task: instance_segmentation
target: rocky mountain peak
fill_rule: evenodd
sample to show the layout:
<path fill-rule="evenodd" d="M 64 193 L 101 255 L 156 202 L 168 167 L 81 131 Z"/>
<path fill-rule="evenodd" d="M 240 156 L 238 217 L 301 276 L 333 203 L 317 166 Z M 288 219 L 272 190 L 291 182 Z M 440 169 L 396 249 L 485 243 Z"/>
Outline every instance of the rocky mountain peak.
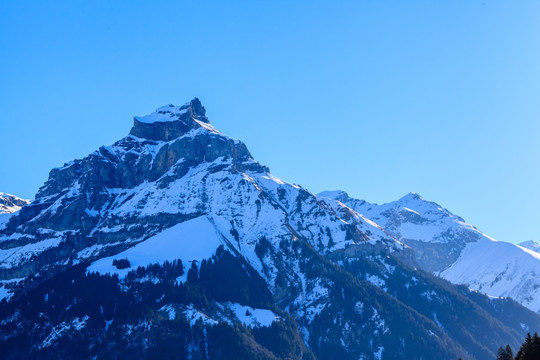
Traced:
<path fill-rule="evenodd" d="M 334 190 L 332 191 L 324 191 L 319 193 L 318 196 L 320 197 L 327 198 L 340 201 L 342 202 L 346 201 L 350 198 L 348 194 L 344 191 L 340 190 Z"/>
<path fill-rule="evenodd" d="M 525 241 L 518 244 L 520 246 L 533 251 L 538 252 L 540 253 L 540 243 L 537 242 L 533 240 L 527 240 L 529 241 Z"/>
<path fill-rule="evenodd" d="M 202 127 L 209 131 L 219 133 L 211 124 L 206 116 L 206 110 L 198 98 L 195 98 L 182 106 L 176 106 L 171 104 L 160 107 L 154 112 L 145 116 L 138 116 L 134 117 L 134 124 L 130 132 L 130 135 L 149 140 L 160 141 L 170 141 L 182 136 L 188 132 Z"/>
<path fill-rule="evenodd" d="M 410 201 L 416 201 L 420 200 L 420 201 L 424 200 L 419 194 L 414 192 L 410 192 L 398 200 L 399 202 Z"/>
<path fill-rule="evenodd" d="M 194 99 L 184 105 L 184 106 L 188 106 L 189 111 L 192 116 L 202 121 L 209 123 L 208 119 L 206 117 L 206 110 L 200 101 L 196 96 Z"/>
<path fill-rule="evenodd" d="M 16 196 L 9 194 L 0 192 L 0 214 L 7 213 L 12 213 L 18 211 L 21 207 L 30 203 L 30 200 L 22 199 Z"/>

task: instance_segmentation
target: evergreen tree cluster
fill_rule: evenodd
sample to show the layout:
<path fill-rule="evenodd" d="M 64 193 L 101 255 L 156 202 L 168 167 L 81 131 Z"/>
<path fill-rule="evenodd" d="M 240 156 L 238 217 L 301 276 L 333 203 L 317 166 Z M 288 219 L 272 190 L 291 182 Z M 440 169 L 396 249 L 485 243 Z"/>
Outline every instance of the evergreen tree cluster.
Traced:
<path fill-rule="evenodd" d="M 536 332 L 532 337 L 530 333 L 528 333 L 525 340 L 517 353 L 515 359 L 511 348 L 508 344 L 505 348 L 502 347 L 501 346 L 497 352 L 497 356 L 496 360 L 540 360 L 540 338 Z"/>
<path fill-rule="evenodd" d="M 524 342 L 518 352 L 517 352 L 515 360 L 536 360 L 540 359 L 540 339 L 536 331 L 532 337 L 529 332 Z"/>
<path fill-rule="evenodd" d="M 514 360 L 513 352 L 510 346 L 508 344 L 505 348 L 501 347 L 499 349 L 497 352 L 497 356 L 496 360 Z"/>
<path fill-rule="evenodd" d="M 257 272 L 244 261 L 221 249 L 210 259 L 191 267 L 191 281 L 183 282 L 176 281 L 184 274 L 184 266 L 180 260 L 140 267 L 128 273 L 124 280 L 114 276 L 86 272 L 87 264 L 76 265 L 45 280 L 36 280 L 28 284 L 28 291 L 19 294 L 9 302 L 0 301 L 0 336 L 0 359 L 42 359 L 75 358 L 126 359 L 130 358 L 198 360 L 221 359 L 250 359 L 273 360 L 278 359 L 313 360 L 313 354 L 305 347 L 294 319 L 272 305 L 272 310 L 282 319 L 265 328 L 251 328 L 240 323 L 221 321 L 217 325 L 206 326 L 200 319 L 193 323 L 180 313 L 173 317 L 161 310 L 163 306 L 170 304 L 178 309 L 191 305 L 207 314 L 215 313 L 218 308 L 215 301 L 238 302 L 253 307 L 271 303 L 271 296 Z M 72 326 L 82 324 L 76 329 Z"/>

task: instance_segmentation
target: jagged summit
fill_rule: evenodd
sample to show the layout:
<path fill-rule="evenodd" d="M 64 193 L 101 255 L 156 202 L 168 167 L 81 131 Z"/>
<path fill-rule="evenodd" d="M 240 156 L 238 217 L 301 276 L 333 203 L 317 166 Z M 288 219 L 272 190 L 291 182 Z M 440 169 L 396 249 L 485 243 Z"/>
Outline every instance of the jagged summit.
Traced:
<path fill-rule="evenodd" d="M 13 214 L 0 214 L 0 346 L 10 358 L 57 358 L 148 357 L 192 359 L 207 358 L 315 359 L 356 358 L 492 359 L 499 344 L 517 345 L 528 329 L 540 329 L 540 316 L 505 301 L 467 292 L 465 288 L 456 288 L 406 264 L 416 265 L 412 249 L 395 238 L 421 239 L 435 233 L 442 241 L 451 240 L 447 224 L 439 207 L 425 201 L 388 204 L 383 208 L 358 200 L 345 204 L 346 192 L 332 192 L 340 201 L 315 196 L 302 187 L 279 179 L 252 158 L 244 144 L 218 132 L 207 121 L 203 105 L 196 99 L 182 106 L 167 105 L 147 116 L 135 118 L 131 135 L 53 170 L 33 201 Z M 240 350 L 252 343 L 267 355 Z M 462 348 L 459 340 L 469 339 Z"/>
<path fill-rule="evenodd" d="M 22 206 L 27 205 L 31 201 L 24 199 L 22 199 L 16 196 L 6 193 L 0 192 L 0 214 L 8 213 L 12 213 L 18 211 Z"/>
<path fill-rule="evenodd" d="M 337 200 L 344 203 L 355 202 L 355 203 L 359 202 L 362 204 L 374 205 L 378 206 L 387 204 L 383 204 L 368 203 L 364 200 L 360 200 L 350 197 L 348 193 L 344 191 L 340 190 L 334 190 L 330 191 L 323 191 L 317 194 L 318 196 L 335 200 Z M 397 206 L 401 204 L 410 202 L 425 203 L 430 203 L 439 208 L 439 205 L 435 203 L 432 203 L 426 200 L 416 192 L 410 192 L 399 199 L 399 200 L 388 203 L 389 204 Z"/>
<path fill-rule="evenodd" d="M 188 132 L 195 129 L 202 128 L 212 132 L 219 133 L 210 123 L 206 115 L 206 110 L 198 98 L 195 98 L 181 106 L 175 106 L 171 104 L 160 107 L 154 112 L 145 116 L 138 116 L 134 117 L 134 124 L 129 134 L 144 139 L 158 141 L 170 141 L 182 136 Z"/>
<path fill-rule="evenodd" d="M 424 199 L 420 194 L 413 192 L 409 192 L 409 193 L 400 198 L 398 201 L 409 201 L 424 200 Z"/>
<path fill-rule="evenodd" d="M 350 198 L 348 194 L 344 191 L 340 190 L 335 190 L 331 191 L 324 191 L 317 194 L 318 196 L 322 197 L 336 200 L 340 201 L 344 201 L 342 200 Z"/>
<path fill-rule="evenodd" d="M 527 249 L 540 253 L 540 243 L 537 242 L 533 240 L 529 240 L 519 243 L 518 245 Z"/>

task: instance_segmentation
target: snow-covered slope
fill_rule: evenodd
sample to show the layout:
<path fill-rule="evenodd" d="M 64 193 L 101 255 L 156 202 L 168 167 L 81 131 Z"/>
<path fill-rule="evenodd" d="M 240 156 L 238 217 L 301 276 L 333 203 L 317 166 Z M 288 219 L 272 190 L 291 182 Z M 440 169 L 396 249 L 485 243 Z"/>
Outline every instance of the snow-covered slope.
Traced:
<path fill-rule="evenodd" d="M 0 193 L 0 229 L 8 222 L 10 217 L 16 212 L 18 211 L 24 206 L 30 203 L 30 200 L 22 199 L 13 195 L 1 192 Z"/>
<path fill-rule="evenodd" d="M 530 240 L 526 241 L 519 243 L 519 246 L 523 247 L 530 250 L 540 253 L 540 243 L 537 242 L 533 240 Z"/>
<path fill-rule="evenodd" d="M 322 197 L 334 199 L 348 206 L 378 224 L 391 235 L 414 250 L 418 263 L 425 269 L 441 276 L 456 284 L 465 284 L 472 289 L 497 297 L 510 297 L 536 312 L 540 312 L 540 255 L 532 250 L 514 244 L 494 240 L 463 220 L 437 204 L 426 200 L 417 194 L 411 193 L 396 201 L 380 205 L 351 198 L 343 191 L 329 191 L 318 194 Z M 535 248 L 533 243 L 526 243 L 525 246 Z"/>
<path fill-rule="evenodd" d="M 491 301 L 460 288 L 403 264 L 411 258 L 411 249 L 396 239 L 396 235 L 352 206 L 336 200 L 316 196 L 305 189 L 277 178 L 264 166 L 255 161 L 244 144 L 223 134 L 211 125 L 198 98 L 181 106 L 165 105 L 148 116 L 135 117 L 129 136 L 53 170 L 33 201 L 11 216 L 0 228 L 0 295 L 10 300 L 0 303 L 0 309 L 6 320 L 0 323 L 0 341 L 22 344 L 32 343 L 35 349 L 49 348 L 51 358 L 63 340 L 75 339 L 85 346 L 71 346 L 71 350 L 88 349 L 89 357 L 99 357 L 110 348 L 95 346 L 95 342 L 122 344 L 116 351 L 129 347 L 136 355 L 147 350 L 149 344 L 161 350 L 161 341 L 169 340 L 168 346 L 184 341 L 185 358 L 210 358 L 197 352 L 210 350 L 228 330 L 230 339 L 239 334 L 251 344 L 270 347 L 278 354 L 286 343 L 268 344 L 269 338 L 291 341 L 293 352 L 262 358 L 303 358 L 309 347 L 320 359 L 345 358 L 373 359 L 373 353 L 384 358 L 491 358 L 500 342 L 517 344 L 525 331 L 519 324 L 540 328 L 540 317 L 512 302 Z M 459 341 L 471 331 L 475 338 L 462 345 Z M 456 218 L 462 228 L 482 235 Z M 412 204 L 406 214 L 419 214 Z M 446 221 L 433 213 L 433 223 Z M 241 323 L 253 330 L 247 331 L 238 330 Z M 473 314 L 474 324 L 468 317 L 455 314 Z M 180 338 L 169 339 L 170 334 L 183 334 Z"/>
<path fill-rule="evenodd" d="M 458 216 L 453 214 L 436 203 L 424 200 L 419 194 L 410 193 L 396 201 L 380 205 L 351 198 L 343 191 L 321 192 L 319 196 L 336 200 L 348 206 L 380 226 L 393 237 L 414 249 L 417 260 L 422 267 L 431 272 L 440 272 L 456 261 L 466 244 L 484 238 L 489 238 L 484 234 Z"/>
<path fill-rule="evenodd" d="M 492 296 L 510 297 L 536 312 L 540 312 L 540 254 L 510 243 L 484 238 L 467 245 L 456 262 L 439 274 L 454 283 L 467 285 L 471 288 Z"/>
<path fill-rule="evenodd" d="M 6 193 L 0 192 L 0 214 L 6 214 L 13 213 L 20 210 L 22 206 L 24 206 L 30 203 L 30 200 L 22 199 L 16 196 Z"/>
<path fill-rule="evenodd" d="M 274 244 L 284 239 L 300 238 L 308 240 L 314 248 L 324 253 L 353 244 L 384 242 L 391 248 L 397 242 L 389 237 L 381 238 L 376 230 L 371 237 L 365 233 L 374 226 L 358 217 L 345 218 L 347 210 L 341 217 L 305 189 L 283 181 L 270 174 L 268 169 L 252 159 L 245 145 L 220 133 L 207 120 L 203 106 L 197 100 L 180 107 L 166 106 L 145 117 L 136 117 L 130 135 L 111 146 L 103 147 L 81 160 L 76 160 L 51 171 L 49 179 L 39 191 L 34 202 L 9 219 L 0 232 L 0 243 L 11 245 L 0 253 L 0 277 L 6 279 L 23 277 L 46 265 L 54 266 L 65 261 L 64 251 L 75 252 L 70 261 L 77 262 L 106 253 L 117 252 L 157 234 L 178 223 L 203 216 L 207 217 L 207 226 L 212 226 L 229 249 L 253 260 L 253 266 L 260 270 L 264 266 L 255 255 L 255 244 L 264 237 Z"/>
<path fill-rule="evenodd" d="M 390 252 L 398 251 L 403 247 L 396 240 L 345 206 L 336 209 L 299 186 L 288 183 L 272 175 L 267 168 L 254 160 L 243 143 L 222 134 L 210 124 L 199 101 L 195 99 L 182 106 L 164 106 L 148 116 L 135 117 L 131 134 L 110 146 L 102 147 L 85 158 L 73 161 L 51 171 L 48 180 L 37 194 L 34 201 L 13 216 L 0 229 L 0 276 L 5 288 L 31 275 L 54 272 L 67 266 L 91 262 L 87 272 L 124 274 L 141 266 L 178 259 L 185 265 L 197 264 L 215 254 L 219 246 L 247 261 L 266 282 L 277 304 L 294 307 L 298 322 L 308 341 L 309 327 L 314 316 L 322 313 L 337 285 L 335 280 L 321 279 L 317 273 L 309 274 L 298 251 L 308 252 L 305 257 L 331 253 L 351 246 L 379 246 Z M 131 266 L 121 269 L 115 268 L 114 261 L 126 259 Z M 352 336 L 352 328 L 344 332 L 345 337 Z M 359 352 L 358 345 L 351 345 L 351 351 Z M 309 245 L 309 249 L 298 248 L 296 244 Z"/>

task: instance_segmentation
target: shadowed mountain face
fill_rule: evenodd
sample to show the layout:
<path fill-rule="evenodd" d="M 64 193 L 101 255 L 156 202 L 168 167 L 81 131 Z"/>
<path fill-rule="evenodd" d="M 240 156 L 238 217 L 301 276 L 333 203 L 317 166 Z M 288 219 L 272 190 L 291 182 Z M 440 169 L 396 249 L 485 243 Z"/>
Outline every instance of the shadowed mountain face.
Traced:
<path fill-rule="evenodd" d="M 403 243 L 405 239 L 355 209 L 331 199 L 317 197 L 301 187 L 286 182 L 272 175 L 268 168 L 255 161 L 243 143 L 223 135 L 211 125 L 198 98 L 180 106 L 166 105 L 148 116 L 136 117 L 129 135 L 110 146 L 102 147 L 88 156 L 53 169 L 34 201 L 13 214 L 5 215 L 0 225 L 0 293 L 5 300 L 1 304 L 0 345 L 9 358 L 70 356 L 95 357 L 124 357 L 134 354 L 145 357 L 203 358 L 390 359 L 400 358 L 490 359 L 501 344 L 518 345 L 527 329 L 540 328 L 540 317 L 511 301 L 502 299 L 492 300 L 410 267 L 416 265 L 413 251 Z"/>
<path fill-rule="evenodd" d="M 534 250 L 539 249 L 533 241 L 517 245 L 492 239 L 471 225 L 434 202 L 427 201 L 417 194 L 411 193 L 396 201 L 380 205 L 350 198 L 344 191 L 332 191 L 319 194 L 320 196 L 332 199 L 355 210 L 382 227 L 393 237 L 413 249 L 418 263 L 423 269 L 443 277 L 456 284 L 464 284 L 473 289 L 497 297 L 510 297 L 532 310 L 540 312 L 540 254 Z"/>

